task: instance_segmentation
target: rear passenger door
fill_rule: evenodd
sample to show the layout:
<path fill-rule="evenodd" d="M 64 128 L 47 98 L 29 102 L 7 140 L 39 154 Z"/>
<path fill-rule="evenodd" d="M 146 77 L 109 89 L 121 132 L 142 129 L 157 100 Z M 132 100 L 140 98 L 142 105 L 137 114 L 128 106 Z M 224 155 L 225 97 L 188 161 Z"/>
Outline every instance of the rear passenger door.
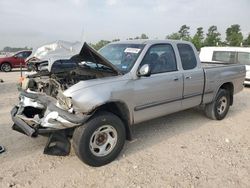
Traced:
<path fill-rule="evenodd" d="M 19 53 L 14 56 L 15 58 L 15 62 L 14 66 L 19 68 L 22 64 L 22 68 L 25 64 L 24 57 L 26 52 L 21 52 Z"/>
<path fill-rule="evenodd" d="M 181 43 L 183 44 L 177 44 L 177 46 L 179 53 L 183 70 L 183 79 L 184 85 L 183 94 L 182 109 L 193 107 L 200 104 L 202 99 L 203 90 L 204 82 L 204 73 L 202 68 L 200 64 L 199 66 L 195 55 L 194 50 L 191 46 L 192 45 Z"/>

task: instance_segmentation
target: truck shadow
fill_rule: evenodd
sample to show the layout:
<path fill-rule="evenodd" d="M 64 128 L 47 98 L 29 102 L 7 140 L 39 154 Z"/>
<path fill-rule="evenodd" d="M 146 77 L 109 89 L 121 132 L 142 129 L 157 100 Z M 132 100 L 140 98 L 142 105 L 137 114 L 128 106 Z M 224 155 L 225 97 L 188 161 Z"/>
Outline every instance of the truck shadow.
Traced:
<path fill-rule="evenodd" d="M 172 114 L 155 119 L 132 126 L 132 136 L 133 140 L 126 143 L 121 155 L 125 154 L 126 155 L 132 155 L 137 152 L 144 150 L 153 146 L 169 139 L 183 133 L 190 132 L 203 126 L 208 126 L 206 125 L 212 124 L 216 122 L 216 120 L 212 120 L 206 117 L 203 111 L 196 108 L 192 108 L 194 109 L 190 109 Z M 232 118 L 238 114 L 239 114 L 241 110 L 231 109 L 226 118 Z"/>
<path fill-rule="evenodd" d="M 180 134 L 184 132 L 188 132 L 198 128 L 211 121 L 214 121 L 205 117 L 203 110 L 193 109 L 189 109 L 184 111 L 183 111 L 165 116 L 135 125 L 132 128 L 132 132 L 133 140 L 127 143 L 123 151 L 124 155 L 129 155 L 139 151 L 150 147 L 163 141 Z"/>

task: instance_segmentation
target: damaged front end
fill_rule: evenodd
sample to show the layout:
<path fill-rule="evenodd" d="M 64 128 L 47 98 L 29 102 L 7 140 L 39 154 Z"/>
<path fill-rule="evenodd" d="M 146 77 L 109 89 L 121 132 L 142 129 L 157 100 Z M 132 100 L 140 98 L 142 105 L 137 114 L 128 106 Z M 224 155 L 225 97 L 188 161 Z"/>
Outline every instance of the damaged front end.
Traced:
<path fill-rule="evenodd" d="M 22 81 L 21 86 L 19 100 L 19 104 L 14 107 L 11 112 L 11 116 L 14 123 L 13 129 L 17 131 L 32 137 L 39 135 L 45 135 L 50 137 L 44 151 L 45 154 L 58 155 L 67 155 L 70 150 L 70 145 L 69 138 L 76 127 L 84 124 L 91 116 L 90 112 L 75 111 L 71 103 L 71 99 L 63 95 L 64 91 L 81 81 L 89 80 L 113 76 L 121 74 L 118 69 L 85 43 L 84 44 L 79 54 L 65 60 L 57 60 L 48 65 L 48 69 L 29 75 Z"/>
<path fill-rule="evenodd" d="M 58 107 L 57 100 L 54 98 L 47 95 L 23 90 L 20 93 L 20 99 L 19 104 L 12 109 L 11 114 L 12 119 L 14 123 L 12 128 L 17 131 L 32 137 L 39 135 L 46 135 L 50 137 L 44 151 L 45 154 L 56 155 L 67 155 L 70 150 L 70 143 L 68 138 L 70 133 L 70 130 L 86 122 L 90 116 L 82 114 L 75 114 L 70 108 L 68 111 Z"/>

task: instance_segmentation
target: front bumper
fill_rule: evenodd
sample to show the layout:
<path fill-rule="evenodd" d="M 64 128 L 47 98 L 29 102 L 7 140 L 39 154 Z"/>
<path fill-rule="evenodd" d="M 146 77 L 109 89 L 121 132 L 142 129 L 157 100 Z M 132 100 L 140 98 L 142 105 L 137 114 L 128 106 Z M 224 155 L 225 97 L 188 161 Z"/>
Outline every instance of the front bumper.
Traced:
<path fill-rule="evenodd" d="M 83 124 L 89 119 L 90 115 L 82 115 L 84 114 L 78 115 L 74 114 L 60 108 L 56 104 L 56 100 L 49 96 L 41 94 L 35 93 L 29 93 L 25 91 L 21 91 L 20 96 L 20 100 L 19 104 L 12 109 L 11 114 L 12 119 L 14 123 L 12 128 L 17 131 L 25 134 L 32 137 L 40 134 L 52 133 L 58 131 L 67 129 L 75 127 Z"/>

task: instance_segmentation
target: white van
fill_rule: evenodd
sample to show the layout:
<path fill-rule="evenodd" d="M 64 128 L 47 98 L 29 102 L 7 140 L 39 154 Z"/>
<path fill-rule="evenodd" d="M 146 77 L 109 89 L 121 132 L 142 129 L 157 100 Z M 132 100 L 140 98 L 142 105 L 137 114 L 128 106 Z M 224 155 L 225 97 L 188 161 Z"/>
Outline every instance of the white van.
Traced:
<path fill-rule="evenodd" d="M 201 61 L 204 62 L 226 63 L 236 63 L 245 64 L 247 72 L 246 73 L 246 77 L 244 83 L 244 84 L 249 85 L 250 85 L 250 47 L 202 47 L 199 56 Z"/>

